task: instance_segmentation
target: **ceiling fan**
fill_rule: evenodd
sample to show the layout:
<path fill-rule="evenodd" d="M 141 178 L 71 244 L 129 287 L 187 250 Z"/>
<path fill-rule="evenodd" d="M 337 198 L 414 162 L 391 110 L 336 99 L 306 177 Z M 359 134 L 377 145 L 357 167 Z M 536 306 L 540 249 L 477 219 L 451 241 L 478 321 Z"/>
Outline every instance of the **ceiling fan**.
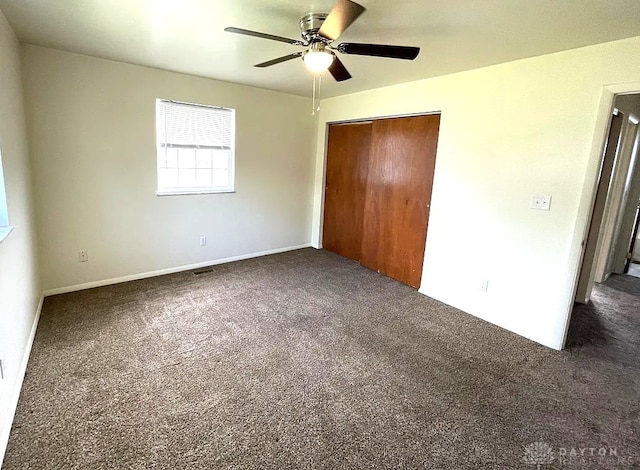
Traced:
<path fill-rule="evenodd" d="M 345 43 L 334 45 L 332 43 L 365 11 L 364 7 L 350 0 L 339 0 L 329 14 L 323 13 L 310 13 L 300 19 L 300 27 L 303 40 L 299 40 L 233 27 L 227 27 L 224 31 L 272 40 L 305 47 L 305 50 L 297 52 L 261 63 L 255 65 L 255 67 L 267 67 L 301 57 L 309 69 L 319 73 L 327 69 L 337 82 L 351 79 L 351 75 L 337 56 L 334 51 L 344 54 L 349 54 L 412 60 L 416 58 L 420 51 L 419 47 L 413 47 L 379 44 Z"/>

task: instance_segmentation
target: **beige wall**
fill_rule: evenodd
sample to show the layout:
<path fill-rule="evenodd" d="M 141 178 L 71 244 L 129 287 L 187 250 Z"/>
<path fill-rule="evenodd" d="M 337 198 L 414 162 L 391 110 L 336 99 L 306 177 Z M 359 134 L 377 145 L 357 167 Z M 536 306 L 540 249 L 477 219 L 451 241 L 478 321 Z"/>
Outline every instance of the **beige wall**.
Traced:
<path fill-rule="evenodd" d="M 43 284 L 46 291 L 116 278 L 308 244 L 310 239 L 315 121 L 310 115 L 310 101 L 304 98 L 259 89 L 68 53 L 26 44 L 23 48 L 27 116 L 37 192 Z M 160 98 L 230 107 L 237 109 L 236 193 L 156 197 L 155 98 Z M 88 250 L 89 262 L 78 263 L 80 249 Z M 208 236 L 207 246 L 199 247 L 200 235 Z"/>
<path fill-rule="evenodd" d="M 0 357 L 3 361 L 5 378 L 0 381 L 0 463 L 3 456 L 19 391 L 16 387 L 21 383 L 24 361 L 39 303 L 41 290 L 38 280 L 32 209 L 29 163 L 25 130 L 20 67 L 19 44 L 4 16 L 0 11 L 0 149 L 2 153 L 9 223 L 16 227 L 0 245 Z"/>
<path fill-rule="evenodd" d="M 562 348 L 581 251 L 581 244 L 590 212 L 601 144 L 606 124 L 602 117 L 604 85 L 637 81 L 640 90 L 640 62 L 632 59 L 640 55 L 640 37 L 364 92 L 323 101 L 318 131 L 315 189 L 313 243 L 320 246 L 326 129 L 328 122 L 413 113 L 441 112 L 442 116 L 421 292 L 550 347 Z M 533 194 L 552 194 L 551 210 L 547 212 L 529 209 L 529 200 Z M 490 280 L 487 293 L 479 290 L 482 279 Z"/>

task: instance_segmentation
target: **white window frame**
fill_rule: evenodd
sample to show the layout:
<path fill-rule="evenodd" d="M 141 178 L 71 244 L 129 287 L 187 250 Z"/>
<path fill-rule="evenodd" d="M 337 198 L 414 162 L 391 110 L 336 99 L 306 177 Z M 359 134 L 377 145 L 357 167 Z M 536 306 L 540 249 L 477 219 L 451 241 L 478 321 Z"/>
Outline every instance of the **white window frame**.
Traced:
<path fill-rule="evenodd" d="M 235 109 L 201 104 L 184 102 L 162 99 L 156 99 L 156 138 L 157 160 L 156 168 L 157 184 L 157 196 L 200 194 L 231 193 L 235 192 Z M 162 114 L 161 107 L 175 105 L 182 107 L 206 109 L 212 112 L 229 113 L 230 117 L 229 127 L 225 129 L 230 135 L 227 145 L 210 142 L 196 141 L 198 138 L 194 136 L 187 137 L 194 140 L 186 143 L 184 135 L 182 135 L 180 141 L 175 143 L 165 141 L 172 139 L 168 137 L 166 113 Z M 196 152 L 194 159 L 199 160 L 197 152 L 211 152 L 210 167 L 199 168 L 197 163 L 193 163 L 193 168 L 189 166 L 183 167 L 180 162 L 180 151 L 187 152 Z M 188 183 L 175 185 L 167 185 L 161 173 L 170 170 L 174 170 L 178 173 L 194 171 L 193 185 Z M 196 172 L 211 169 L 211 182 L 207 184 L 197 184 Z M 227 181 L 225 185 L 214 184 L 213 172 L 227 170 Z M 215 152 L 227 152 L 226 168 L 215 166 Z M 169 167 L 169 161 L 168 152 L 175 152 L 175 166 Z M 163 130 L 160 126 L 165 126 Z"/>

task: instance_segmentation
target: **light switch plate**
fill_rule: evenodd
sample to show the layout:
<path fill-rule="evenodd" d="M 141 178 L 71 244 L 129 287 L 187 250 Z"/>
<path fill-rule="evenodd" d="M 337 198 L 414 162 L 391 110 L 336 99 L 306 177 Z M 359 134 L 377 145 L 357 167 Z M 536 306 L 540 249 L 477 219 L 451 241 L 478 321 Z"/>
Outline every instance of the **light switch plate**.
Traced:
<path fill-rule="evenodd" d="M 532 209 L 550 211 L 551 195 L 532 195 L 530 202 L 530 208 Z"/>

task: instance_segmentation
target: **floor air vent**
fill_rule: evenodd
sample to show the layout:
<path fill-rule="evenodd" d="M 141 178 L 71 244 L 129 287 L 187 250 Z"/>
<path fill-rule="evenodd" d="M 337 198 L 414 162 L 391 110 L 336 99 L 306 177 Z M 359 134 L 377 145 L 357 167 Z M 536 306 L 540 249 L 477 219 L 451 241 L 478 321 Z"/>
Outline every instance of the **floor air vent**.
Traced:
<path fill-rule="evenodd" d="M 209 267 L 205 267 L 205 268 L 198 269 L 193 271 L 193 275 L 196 276 L 204 274 L 213 272 L 213 268 Z"/>

